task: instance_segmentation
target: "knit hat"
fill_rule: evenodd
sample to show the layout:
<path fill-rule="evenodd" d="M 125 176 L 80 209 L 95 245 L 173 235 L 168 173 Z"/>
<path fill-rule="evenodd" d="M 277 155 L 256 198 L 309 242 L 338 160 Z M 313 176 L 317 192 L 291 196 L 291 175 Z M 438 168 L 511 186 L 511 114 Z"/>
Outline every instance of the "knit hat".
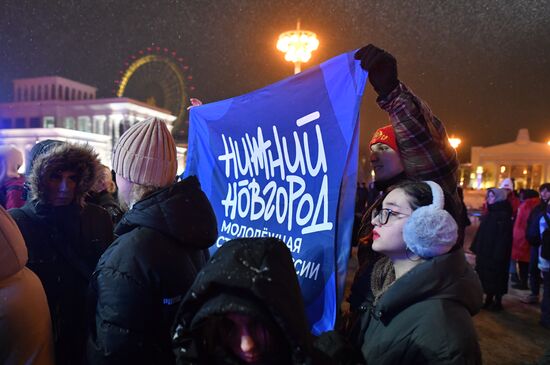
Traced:
<path fill-rule="evenodd" d="M 487 195 L 488 197 L 489 192 L 493 192 L 493 193 L 495 197 L 494 203 L 495 203 L 506 200 L 509 192 L 508 190 L 498 188 L 491 188 L 487 190 Z"/>
<path fill-rule="evenodd" d="M 162 120 L 154 118 L 150 118 L 134 125 L 123 134 L 115 145 L 113 153 L 113 171 L 127 180 L 135 184 L 158 187 L 164 187 L 172 184 L 175 180 L 177 169 L 177 162 L 175 142 L 166 125 Z"/>
<path fill-rule="evenodd" d="M 514 190 L 514 185 L 513 181 L 509 178 L 505 178 L 501 183 L 499 187 L 499 188 L 504 189 Z"/>
<path fill-rule="evenodd" d="M 369 144 L 369 147 L 377 143 L 382 143 L 387 145 L 393 149 L 393 150 L 397 151 L 399 150 L 397 144 L 394 130 L 392 125 L 387 125 L 376 130 Z"/>

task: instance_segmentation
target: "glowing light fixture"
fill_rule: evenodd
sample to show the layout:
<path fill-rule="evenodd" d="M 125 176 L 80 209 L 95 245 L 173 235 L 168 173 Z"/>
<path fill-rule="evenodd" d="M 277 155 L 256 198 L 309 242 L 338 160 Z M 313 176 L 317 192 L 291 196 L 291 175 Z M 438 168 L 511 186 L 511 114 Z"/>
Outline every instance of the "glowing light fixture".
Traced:
<path fill-rule="evenodd" d="M 502 165 L 500 168 L 500 172 L 503 173 L 506 171 L 506 166 Z"/>
<path fill-rule="evenodd" d="M 448 138 L 450 144 L 455 150 L 461 143 L 461 139 L 453 136 L 449 137 L 451 138 Z"/>
<path fill-rule="evenodd" d="M 285 61 L 294 62 L 295 68 L 294 74 L 301 72 L 301 64 L 309 61 L 313 51 L 317 50 L 319 46 L 319 41 L 316 34 L 310 31 L 300 29 L 300 19 L 297 22 L 297 29 L 285 32 L 280 34 L 277 44 L 277 49 L 285 53 Z"/>

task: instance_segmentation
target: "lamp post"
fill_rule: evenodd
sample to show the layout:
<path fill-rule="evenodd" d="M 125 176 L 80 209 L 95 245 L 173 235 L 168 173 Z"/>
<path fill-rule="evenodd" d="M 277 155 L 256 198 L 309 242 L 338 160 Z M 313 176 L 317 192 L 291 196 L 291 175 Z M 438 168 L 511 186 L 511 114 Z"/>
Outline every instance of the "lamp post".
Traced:
<path fill-rule="evenodd" d="M 461 143 L 461 139 L 453 136 L 452 136 L 448 138 L 450 145 L 456 150 Z M 464 169 L 461 165 L 460 170 L 460 178 L 459 182 L 460 186 L 463 186 L 464 182 Z"/>
<path fill-rule="evenodd" d="M 294 72 L 296 74 L 301 72 L 301 64 L 310 60 L 312 52 L 318 49 L 319 41 L 315 33 L 310 31 L 300 29 L 300 19 L 297 22 L 297 29 L 280 33 L 276 48 L 285 53 L 285 60 L 294 63 L 295 67 Z"/>

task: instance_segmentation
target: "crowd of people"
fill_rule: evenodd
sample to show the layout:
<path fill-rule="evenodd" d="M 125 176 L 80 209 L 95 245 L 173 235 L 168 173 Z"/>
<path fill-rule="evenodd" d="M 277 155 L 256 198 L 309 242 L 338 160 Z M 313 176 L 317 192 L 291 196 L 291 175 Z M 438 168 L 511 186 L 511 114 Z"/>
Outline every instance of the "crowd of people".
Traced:
<path fill-rule="evenodd" d="M 526 301 L 538 300 L 541 270 L 543 275 L 542 325 L 549 326 L 550 261 L 542 255 L 546 228 L 550 230 L 546 212 L 550 185 L 541 185 L 540 192 L 524 191 L 521 204 L 509 190 L 489 189 L 485 213 L 472 249 L 478 255 L 475 269 L 466 261 L 464 249 L 465 208 L 457 185 L 458 160 L 442 125 L 426 104 L 398 79 L 396 59 L 389 53 L 370 44 L 355 53 L 378 96 L 377 102 L 389 115 L 391 124 L 377 130 L 370 143 L 375 183 L 357 199 L 367 208 L 355 220 L 359 265 L 348 300 L 348 304 L 335 329 L 316 338 L 311 335 L 292 258 L 284 242 L 274 238 L 238 238 L 224 244 L 211 258 L 208 250 L 218 238 L 216 216 L 196 177 L 177 178 L 176 145 L 164 122 L 154 118 L 137 123 L 122 135 L 114 147 L 111 167 L 102 165 L 91 146 L 48 140 L 37 143 L 30 152 L 25 174 L 17 173 L 23 162 L 21 153 L 10 147 L 0 147 L 0 308 L 0 363 L 7 364 L 428 364 L 481 364 L 481 352 L 472 319 L 483 307 L 499 310 L 507 289 L 510 259 L 518 261 L 519 285 L 532 290 Z"/>
<path fill-rule="evenodd" d="M 550 254 L 544 251 L 550 249 L 550 240 L 544 240 L 544 232 L 548 230 L 550 189 L 550 183 L 543 183 L 537 191 L 530 189 L 523 189 L 516 195 L 513 180 L 508 178 L 503 180 L 499 188 L 488 188 L 479 227 L 470 248 L 476 256 L 475 267 L 483 286 L 485 295 L 484 308 L 495 311 L 503 310 L 502 298 L 508 291 L 509 286 L 515 289 L 529 291 L 520 301 L 529 304 L 541 303 L 541 312 L 540 325 L 550 329 L 550 264 Z M 541 283 L 543 287 L 543 295 L 540 299 Z"/>

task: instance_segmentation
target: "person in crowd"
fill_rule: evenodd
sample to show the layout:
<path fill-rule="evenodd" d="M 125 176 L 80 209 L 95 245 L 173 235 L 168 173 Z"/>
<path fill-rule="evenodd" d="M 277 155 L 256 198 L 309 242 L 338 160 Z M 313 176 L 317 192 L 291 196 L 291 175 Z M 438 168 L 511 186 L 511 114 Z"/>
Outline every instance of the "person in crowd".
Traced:
<path fill-rule="evenodd" d="M 507 198 L 508 192 L 503 189 L 492 188 L 487 191 L 486 201 L 488 213 L 481 217 L 481 222 L 472 244 L 471 249 L 476 255 L 476 270 L 481 281 L 486 298 L 485 299 L 484 308 L 497 311 L 502 309 L 502 296 L 507 293 L 509 275 L 508 271 L 512 247 L 513 228 L 512 215 L 512 208 Z"/>
<path fill-rule="evenodd" d="M 519 284 L 513 284 L 512 287 L 516 289 L 524 290 L 528 290 L 528 282 L 530 254 L 530 246 L 526 238 L 527 221 L 532 211 L 539 203 L 539 195 L 537 191 L 530 189 L 524 189 L 521 193 L 521 203 L 518 209 L 518 213 L 515 221 L 514 222 L 513 231 L 512 260 L 516 263 L 519 280 Z"/>
<path fill-rule="evenodd" d="M 0 364 L 19 364 L 54 365 L 54 359 L 52 333 L 50 315 L 47 301 L 42 284 L 36 275 L 25 266 L 28 256 L 24 240 L 15 222 L 5 210 L 0 206 Z"/>
<path fill-rule="evenodd" d="M 273 238 L 241 238 L 226 242 L 215 254 L 199 275 L 181 305 L 175 323 L 173 342 L 178 364 L 323 364 L 327 359 L 314 350 L 301 293 L 290 252 L 283 241 Z"/>
<path fill-rule="evenodd" d="M 460 215 L 459 214 L 457 222 L 459 227 L 457 245 L 464 247 L 465 233 L 466 227 L 470 226 L 471 222 L 468 214 L 468 210 L 466 205 L 464 201 L 464 192 L 462 187 L 458 186 L 457 189 L 458 196 L 460 200 L 459 204 L 460 204 L 461 209 L 458 210 Z"/>
<path fill-rule="evenodd" d="M 23 155 L 18 149 L 12 146 L 0 146 L 0 204 L 6 209 L 18 208 L 24 205 L 25 201 L 23 197 L 25 177 L 18 172 L 23 163 Z"/>
<path fill-rule="evenodd" d="M 516 194 L 514 187 L 514 180 L 510 178 L 505 178 L 503 180 L 499 186 L 500 189 L 504 189 L 507 193 L 507 199 L 509 202 L 513 210 L 513 219 L 515 219 L 516 218 L 521 201 L 520 200 Z"/>
<path fill-rule="evenodd" d="M 374 227 L 372 249 L 388 257 L 392 261 L 396 278 L 390 286 L 374 271 L 371 280 L 373 295 L 364 305 L 366 309 L 361 319 L 361 340 L 359 344 L 366 364 L 441 364 L 446 363 L 481 364 L 481 354 L 472 318 L 481 309 L 483 292 L 478 277 L 466 260 L 463 249 L 456 246 L 458 227 L 454 217 L 456 207 L 438 184 L 431 181 L 418 182 L 406 181 L 395 186 L 384 199 L 381 207 L 373 211 L 371 221 Z"/>
<path fill-rule="evenodd" d="M 540 325 L 550 330 L 550 257 L 547 252 L 543 252 L 543 245 L 548 244 L 547 242 L 543 242 L 543 234 L 546 230 L 550 230 L 550 213 L 546 209 L 541 216 L 539 223 L 539 230 L 541 238 L 541 243 L 538 248 L 538 267 L 542 276 L 542 283 L 543 287 L 542 291 L 541 310 Z"/>
<path fill-rule="evenodd" d="M 84 360 L 86 336 L 85 306 L 87 290 L 90 278 L 100 256 L 113 239 L 113 228 L 109 215 L 103 208 L 90 204 L 85 204 L 85 197 L 95 182 L 99 167 L 97 155 L 90 146 L 65 143 L 49 142 L 34 149 L 34 159 L 29 162 L 32 168 L 28 181 L 30 190 L 29 199 L 23 207 L 9 211 L 19 227 L 27 245 L 29 256 L 27 265 L 41 280 L 47 296 L 53 326 L 56 362 L 58 365 L 69 364 L 80 364 Z"/>
<path fill-rule="evenodd" d="M 530 304 L 538 303 L 540 290 L 541 278 L 541 274 L 538 266 L 539 254 L 539 247 L 541 242 L 540 233 L 540 219 L 547 210 L 548 203 L 550 200 L 550 183 L 543 183 L 539 188 L 540 198 L 540 202 L 532 211 L 528 218 L 526 232 L 526 238 L 530 245 L 529 278 L 529 286 L 531 293 L 521 298 L 520 300 L 525 303 Z"/>
<path fill-rule="evenodd" d="M 96 182 L 92 188 L 92 190 L 87 198 L 87 202 L 101 206 L 109 212 L 113 224 L 116 225 L 121 219 L 124 213 L 115 199 L 113 195 L 116 190 L 116 186 L 113 180 L 111 171 L 109 167 L 101 164 L 101 169 Z"/>
<path fill-rule="evenodd" d="M 391 260 L 372 250 L 372 232 L 373 226 L 370 221 L 371 212 L 380 207 L 385 193 L 393 186 L 408 177 L 435 181 L 450 194 L 457 207 L 460 201 L 457 191 L 457 170 L 459 165 L 455 151 L 448 142 L 447 134 L 443 125 L 432 113 L 428 106 L 398 79 L 396 59 L 389 53 L 370 44 L 355 53 L 355 58 L 361 61 L 361 66 L 368 71 L 369 80 L 378 95 L 377 101 L 380 107 L 388 113 L 391 124 L 376 130 L 370 142 L 371 156 L 370 160 L 375 174 L 374 188 L 378 191 L 376 200 L 369 202 L 359 234 L 358 257 L 360 266 L 354 278 L 348 299 L 350 312 L 345 314 L 343 332 L 350 332 L 361 313 L 362 304 L 369 294 L 370 277 L 373 270 L 384 271 L 388 274 L 384 278 L 389 285 L 395 278 Z"/>
<path fill-rule="evenodd" d="M 87 357 L 90 364 L 172 364 L 175 360 L 171 348 L 171 327 L 179 304 L 208 258 L 208 249 L 217 239 L 217 224 L 211 205 L 202 191 L 196 177 L 190 177 L 175 183 L 177 167 L 175 142 L 163 121 L 153 118 L 135 124 L 123 134 L 115 146 L 112 159 L 118 187 L 119 202 L 129 209 L 115 229 L 115 233 L 118 237 L 102 256 L 97 266 L 91 285 L 91 304 L 93 321 L 88 340 Z"/>
<path fill-rule="evenodd" d="M 366 205 L 368 198 L 369 191 L 365 182 L 357 182 L 357 186 L 355 199 L 354 214 L 354 219 L 352 233 L 352 245 L 357 245 L 357 235 L 361 224 L 362 218 L 364 214 L 366 209 Z"/>
<path fill-rule="evenodd" d="M 25 176 L 24 189 L 23 193 L 22 198 L 25 202 L 30 198 L 31 192 L 30 176 L 32 172 L 34 161 L 36 161 L 39 156 L 44 154 L 54 147 L 62 145 L 66 143 L 62 141 L 56 140 L 47 139 L 39 142 L 34 145 L 30 150 L 25 168 Z"/>

